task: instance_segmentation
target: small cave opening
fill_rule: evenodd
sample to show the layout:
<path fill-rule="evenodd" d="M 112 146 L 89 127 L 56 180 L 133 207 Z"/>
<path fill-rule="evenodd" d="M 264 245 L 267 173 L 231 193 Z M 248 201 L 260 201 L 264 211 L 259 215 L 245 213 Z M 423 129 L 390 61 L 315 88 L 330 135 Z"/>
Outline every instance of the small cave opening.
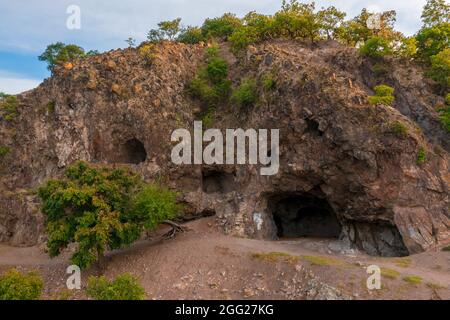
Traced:
<path fill-rule="evenodd" d="M 235 176 L 233 173 L 229 173 L 220 171 L 213 170 L 211 171 L 202 171 L 202 191 L 208 194 L 221 193 L 228 193 L 232 192 L 235 188 Z"/>
<path fill-rule="evenodd" d="M 147 160 L 147 153 L 143 143 L 139 140 L 134 138 L 127 141 L 123 144 L 120 147 L 119 157 L 118 162 L 122 163 L 135 164 L 139 164 Z"/>
<path fill-rule="evenodd" d="M 323 136 L 323 132 L 319 129 L 320 126 L 318 122 L 314 120 L 309 119 L 305 119 L 307 126 L 305 133 L 310 133 L 316 136 L 320 136 L 319 137 Z"/>
<path fill-rule="evenodd" d="M 325 199 L 309 194 L 293 195 L 286 197 L 276 199 L 271 202 L 271 209 L 277 230 L 277 236 L 280 238 L 298 238 L 303 237 L 326 238 L 338 238 L 341 233 L 341 226 L 333 209 Z"/>

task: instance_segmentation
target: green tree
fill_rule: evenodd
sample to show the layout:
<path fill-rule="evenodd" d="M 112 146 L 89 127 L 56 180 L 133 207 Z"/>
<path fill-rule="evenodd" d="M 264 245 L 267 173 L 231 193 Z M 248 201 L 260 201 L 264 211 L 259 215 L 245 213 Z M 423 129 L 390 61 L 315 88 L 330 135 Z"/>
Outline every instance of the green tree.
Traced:
<path fill-rule="evenodd" d="M 83 162 L 79 162 L 68 168 L 63 179 L 49 181 L 39 188 L 39 196 L 42 201 L 42 210 L 46 219 L 45 223 L 48 236 L 47 248 L 51 257 L 56 256 L 71 243 L 77 243 L 77 249 L 72 257 L 72 262 L 81 268 L 85 268 L 102 258 L 106 250 L 119 249 L 129 245 L 140 238 L 143 231 L 150 229 L 163 222 L 176 216 L 180 209 L 176 202 L 176 194 L 162 187 L 145 184 L 142 179 L 127 169 L 111 169 L 107 167 L 94 167 Z M 164 212 L 156 208 L 164 207 Z"/>
<path fill-rule="evenodd" d="M 364 8 L 359 15 L 350 20 L 343 23 L 341 27 L 337 30 L 338 38 L 349 45 L 355 46 L 359 43 L 364 43 L 369 39 L 375 37 L 386 39 L 390 44 L 395 41 L 399 41 L 401 38 L 401 33 L 395 31 L 394 27 L 396 19 L 396 11 L 386 11 L 380 14 L 380 24 L 378 29 L 372 29 L 368 27 L 367 22 L 372 15 L 368 10 Z"/>
<path fill-rule="evenodd" d="M 30 272 L 27 274 L 20 273 L 17 269 L 13 269 L 0 276 L 0 300 L 36 300 L 40 298 L 42 292 L 43 286 L 43 282 L 42 277 L 35 272 Z"/>
<path fill-rule="evenodd" d="M 340 28 L 343 23 L 346 16 L 346 13 L 339 10 L 333 6 L 327 8 L 323 8 L 317 13 L 318 19 L 320 26 L 321 31 L 324 33 L 327 39 L 336 39 L 340 31 Z"/>
<path fill-rule="evenodd" d="M 450 47 L 442 51 L 436 55 L 431 57 L 431 67 L 427 74 L 434 80 L 440 84 L 444 89 L 450 88 Z"/>
<path fill-rule="evenodd" d="M 83 48 L 73 44 L 66 45 L 62 42 L 58 42 L 53 44 L 48 45 L 46 49 L 38 58 L 41 61 L 47 62 L 47 66 L 50 71 L 54 71 L 55 66 L 61 65 L 66 62 L 68 62 L 81 57 L 85 57 L 85 52 Z"/>
<path fill-rule="evenodd" d="M 164 37 L 168 38 L 171 41 L 175 39 L 177 35 L 181 30 L 181 25 L 180 27 L 181 22 L 181 18 L 179 18 L 169 21 L 163 21 L 158 24 L 159 28 L 162 33 Z"/>
<path fill-rule="evenodd" d="M 290 39 L 309 39 L 314 41 L 320 37 L 320 25 L 317 18 L 318 18 L 314 11 L 315 7 L 315 3 L 306 4 L 300 3 L 296 0 L 290 0 L 290 2 L 283 0 L 282 9 L 275 13 L 273 27 L 275 33 L 278 37 L 282 37 Z"/>
<path fill-rule="evenodd" d="M 255 35 L 251 37 L 254 37 L 258 41 L 271 39 L 275 37 L 274 30 L 274 20 L 273 16 L 269 16 L 261 14 L 257 14 L 254 10 L 246 15 L 243 19 L 243 25 L 249 29 L 246 33 L 250 35 Z M 238 31 L 241 29 L 239 27 Z"/>
<path fill-rule="evenodd" d="M 144 300 L 146 297 L 145 291 L 136 278 L 129 274 L 118 275 L 113 281 L 108 281 L 104 276 L 98 277 L 91 276 L 88 281 L 87 292 L 88 296 L 96 300 L 100 300 L 104 301 L 111 300 Z"/>
<path fill-rule="evenodd" d="M 423 10 L 421 17 L 425 28 L 427 28 L 444 23 L 450 23 L 450 5 L 444 0 L 428 0 Z"/>
<path fill-rule="evenodd" d="M 179 42 L 187 44 L 197 44 L 202 41 L 206 40 L 204 36 L 203 35 L 201 28 L 195 27 L 188 27 L 184 29 L 183 29 L 177 39 Z"/>
<path fill-rule="evenodd" d="M 150 42 L 159 42 L 165 40 L 173 41 L 181 31 L 181 18 L 177 18 L 169 21 L 163 21 L 158 23 L 158 29 L 151 29 L 148 33 L 147 37 Z"/>
<path fill-rule="evenodd" d="M 417 41 L 415 37 L 406 37 L 402 39 L 400 46 L 397 50 L 396 53 L 400 56 L 406 58 L 413 58 L 416 56 L 417 52 Z"/>
<path fill-rule="evenodd" d="M 217 38 L 226 39 L 238 28 L 243 24 L 240 19 L 236 17 L 236 15 L 229 13 L 225 13 L 223 16 L 211 19 L 207 19 L 202 26 L 202 30 L 203 34 L 206 38 Z"/>
<path fill-rule="evenodd" d="M 136 40 L 134 38 L 130 37 L 124 41 L 128 44 L 128 45 L 131 49 L 132 48 L 136 46 Z"/>
<path fill-rule="evenodd" d="M 450 22 L 445 22 L 443 23 L 437 24 L 431 27 L 422 28 L 416 36 L 417 44 L 417 53 L 420 59 L 426 63 L 430 63 L 432 56 L 436 55 L 443 50 L 450 47 Z"/>

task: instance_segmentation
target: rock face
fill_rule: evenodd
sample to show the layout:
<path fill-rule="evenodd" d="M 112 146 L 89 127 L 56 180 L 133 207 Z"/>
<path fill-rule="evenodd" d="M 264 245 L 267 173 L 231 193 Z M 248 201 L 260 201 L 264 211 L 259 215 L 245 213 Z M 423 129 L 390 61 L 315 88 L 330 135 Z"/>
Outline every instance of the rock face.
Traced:
<path fill-rule="evenodd" d="M 0 135 L 12 151 L 2 162 L 0 208 L 0 240 L 19 245 L 32 245 L 41 240 L 43 218 L 36 207 L 36 199 L 30 192 L 48 178 L 59 175 L 66 166 L 77 160 L 110 164 L 128 164 L 147 179 L 163 179 L 182 194 L 181 201 L 186 204 L 186 218 L 215 214 L 224 231 L 236 235 L 264 239 L 300 236 L 337 236 L 372 255 L 400 256 L 421 252 L 450 242 L 449 183 L 449 135 L 440 126 L 435 108 L 443 99 L 432 93 L 432 87 L 417 68 L 405 62 L 384 60 L 388 75 L 373 72 L 375 62 L 363 59 L 353 50 L 328 42 L 312 46 L 291 42 L 278 41 L 251 47 L 236 59 L 224 48 L 220 51 L 230 63 L 230 78 L 236 86 L 245 77 L 253 77 L 260 82 L 268 73 L 275 79 L 276 87 L 269 90 L 258 84 L 258 102 L 252 107 L 240 107 L 229 101 L 215 108 L 213 128 L 280 129 L 280 170 L 276 176 L 260 176 L 259 165 L 229 165 L 219 166 L 193 165 L 179 166 L 172 163 L 170 156 L 173 145 L 170 140 L 172 130 L 179 128 L 192 130 L 194 120 L 199 120 L 202 109 L 201 104 L 187 96 L 185 88 L 205 61 L 205 47 L 166 43 L 155 46 L 150 56 L 137 49 L 119 50 L 73 62 L 72 68 L 60 68 L 38 88 L 19 96 L 18 117 L 10 122 L 1 119 Z M 396 88 L 394 107 L 368 105 L 367 99 L 372 87 L 383 82 Z M 422 148 L 426 153 L 427 162 L 418 165 L 417 154 Z M 398 122 L 408 129 L 401 135 L 393 128 Z"/>

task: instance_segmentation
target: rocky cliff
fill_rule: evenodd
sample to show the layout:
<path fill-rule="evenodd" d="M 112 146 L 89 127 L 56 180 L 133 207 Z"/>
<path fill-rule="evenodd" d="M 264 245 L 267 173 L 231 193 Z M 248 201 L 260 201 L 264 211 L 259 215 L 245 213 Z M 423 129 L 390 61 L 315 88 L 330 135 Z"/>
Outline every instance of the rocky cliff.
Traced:
<path fill-rule="evenodd" d="M 259 81 L 270 72 L 277 86 L 269 91 L 258 85 L 258 101 L 253 107 L 240 107 L 231 102 L 222 103 L 214 112 L 212 126 L 216 128 L 249 128 L 280 129 L 280 172 L 273 176 L 260 176 L 258 165 L 214 166 L 199 165 L 177 166 L 171 162 L 171 132 L 178 128 L 192 129 L 194 120 L 200 120 L 203 111 L 201 104 L 186 93 L 186 87 L 205 61 L 205 45 L 190 46 L 165 42 L 154 47 L 150 56 L 137 49 L 117 50 L 69 63 L 55 70 L 54 75 L 36 89 L 18 96 L 18 115 L 12 120 L 0 119 L 0 138 L 11 152 L 2 159 L 0 191 L 0 241 L 18 245 L 32 245 L 45 240 L 39 204 L 33 190 L 49 177 L 60 175 L 66 166 L 78 160 L 116 165 L 128 164 L 149 180 L 163 180 L 181 192 L 180 201 L 186 204 L 186 218 L 215 215 L 224 232 L 240 236 L 268 239 L 299 234 L 340 237 L 346 243 L 374 255 L 401 256 L 432 249 L 450 242 L 449 154 L 450 139 L 439 123 L 436 108 L 444 100 L 433 93 L 433 84 L 424 78 L 422 70 L 406 61 L 388 58 L 382 61 L 385 70 L 380 72 L 379 63 L 359 56 L 358 52 L 331 41 L 313 45 L 281 41 L 274 41 L 252 46 L 235 58 L 223 45 L 220 53 L 230 64 L 229 78 L 235 86 L 245 77 L 253 77 Z M 368 100 L 374 86 L 383 82 L 395 88 L 395 102 L 392 107 L 369 105 Z M 418 152 L 426 154 L 426 161 L 418 162 Z"/>

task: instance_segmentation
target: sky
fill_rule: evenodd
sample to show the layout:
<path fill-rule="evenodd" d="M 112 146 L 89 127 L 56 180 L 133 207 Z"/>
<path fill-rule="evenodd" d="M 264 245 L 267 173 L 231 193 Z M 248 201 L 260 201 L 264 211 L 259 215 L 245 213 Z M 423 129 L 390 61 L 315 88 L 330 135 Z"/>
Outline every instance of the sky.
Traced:
<path fill-rule="evenodd" d="M 50 75 L 44 63 L 36 58 L 44 51 L 47 45 L 58 41 L 77 44 L 88 50 L 104 51 L 127 46 L 124 40 L 131 36 L 139 41 L 145 40 L 148 30 L 155 28 L 158 22 L 181 17 L 183 25 L 200 25 L 205 18 L 219 16 L 226 12 L 232 12 L 240 16 L 254 10 L 260 13 L 271 14 L 280 8 L 281 0 L 121 0 L 0 0 L 0 92 L 14 94 L 34 88 Z M 316 0 L 316 7 L 335 5 L 340 10 L 347 12 L 347 18 L 355 17 L 364 7 L 374 11 L 397 10 L 397 29 L 407 35 L 413 35 L 421 26 L 420 15 L 426 0 Z M 80 8 L 80 29 L 71 29 L 67 28 L 67 21 L 73 12 L 67 12 L 68 8 L 74 5 Z"/>

